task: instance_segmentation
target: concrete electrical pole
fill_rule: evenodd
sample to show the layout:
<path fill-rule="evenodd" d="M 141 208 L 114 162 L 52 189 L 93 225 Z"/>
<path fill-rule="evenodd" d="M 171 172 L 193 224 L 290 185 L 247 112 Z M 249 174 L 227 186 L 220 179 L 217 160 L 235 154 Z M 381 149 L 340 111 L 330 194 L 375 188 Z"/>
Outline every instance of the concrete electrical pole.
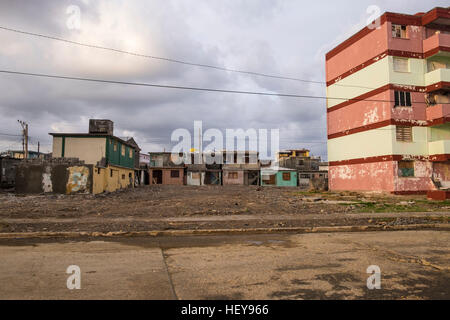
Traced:
<path fill-rule="evenodd" d="M 23 144 L 24 159 L 28 159 L 28 125 L 26 122 L 19 120 L 18 121 L 21 126 L 22 126 Z"/>

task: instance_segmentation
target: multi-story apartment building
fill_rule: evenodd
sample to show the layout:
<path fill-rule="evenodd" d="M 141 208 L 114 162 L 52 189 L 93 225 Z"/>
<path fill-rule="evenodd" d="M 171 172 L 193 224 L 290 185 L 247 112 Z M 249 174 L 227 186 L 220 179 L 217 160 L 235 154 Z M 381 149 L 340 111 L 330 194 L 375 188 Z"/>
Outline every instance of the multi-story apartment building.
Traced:
<path fill-rule="evenodd" d="M 428 12 L 411 15 L 386 12 L 382 15 L 379 26 L 367 26 L 326 54 L 328 151 L 329 163 L 329 186 L 331 190 L 367 190 L 386 191 L 400 194 L 423 193 L 432 190 L 446 189 L 450 182 L 450 8 L 435 8 Z"/>

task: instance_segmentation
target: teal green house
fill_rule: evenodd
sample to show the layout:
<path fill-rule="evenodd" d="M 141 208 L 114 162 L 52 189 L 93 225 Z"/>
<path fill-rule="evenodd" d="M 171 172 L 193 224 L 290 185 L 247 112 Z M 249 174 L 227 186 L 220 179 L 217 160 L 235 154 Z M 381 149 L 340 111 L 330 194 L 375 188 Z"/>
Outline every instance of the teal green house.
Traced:
<path fill-rule="evenodd" d="M 268 186 L 289 187 L 296 187 L 298 179 L 297 178 L 297 171 L 292 169 L 279 167 L 270 167 L 266 168 L 261 168 L 261 186 Z"/>

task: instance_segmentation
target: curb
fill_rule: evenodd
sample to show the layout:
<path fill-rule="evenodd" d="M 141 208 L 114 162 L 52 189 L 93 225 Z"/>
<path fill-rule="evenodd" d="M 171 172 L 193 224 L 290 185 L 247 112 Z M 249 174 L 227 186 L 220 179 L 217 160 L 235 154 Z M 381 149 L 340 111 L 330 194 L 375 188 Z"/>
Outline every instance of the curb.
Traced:
<path fill-rule="evenodd" d="M 323 227 L 303 227 L 281 228 L 259 228 L 237 229 L 214 229 L 192 230 L 176 230 L 154 231 L 128 231 L 109 232 L 105 233 L 101 232 L 36 232 L 14 233 L 0 233 L 0 239 L 22 239 L 45 238 L 70 238 L 93 237 L 103 237 L 107 238 L 118 237 L 140 237 L 147 236 L 151 237 L 178 236 L 201 235 L 253 234 L 270 233 L 297 233 L 301 234 L 314 233 L 361 232 L 386 231 L 430 230 L 450 231 L 450 224 L 414 224 L 412 225 L 397 225 L 391 226 L 387 225 L 361 226 L 345 226 Z"/>

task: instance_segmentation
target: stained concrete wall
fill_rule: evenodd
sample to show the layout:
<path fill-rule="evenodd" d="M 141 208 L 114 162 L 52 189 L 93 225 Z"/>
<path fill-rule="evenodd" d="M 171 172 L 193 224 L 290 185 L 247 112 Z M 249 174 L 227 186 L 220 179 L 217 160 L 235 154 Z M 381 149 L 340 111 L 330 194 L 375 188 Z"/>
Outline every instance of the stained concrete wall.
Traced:
<path fill-rule="evenodd" d="M 187 174 L 187 185 L 192 185 L 196 186 L 205 185 L 205 172 L 188 171 Z"/>
<path fill-rule="evenodd" d="M 150 181 L 150 185 L 155 184 L 153 180 L 154 180 L 154 172 L 160 170 L 158 171 L 162 171 L 162 184 L 165 185 L 184 185 L 184 168 L 151 168 L 150 170 L 149 168 Z M 179 177 L 171 177 L 171 171 L 178 171 L 179 173 Z"/>
<path fill-rule="evenodd" d="M 51 193 L 64 194 L 91 193 L 93 184 L 93 166 L 84 164 L 83 162 L 73 159 L 53 159 L 48 161 L 38 160 L 23 161 L 16 167 L 16 193 Z"/>
<path fill-rule="evenodd" d="M 223 185 L 243 185 L 244 183 L 244 171 L 242 170 L 224 170 L 223 173 Z M 235 171 L 237 174 L 237 178 L 231 178 L 230 173 L 234 173 Z"/>
<path fill-rule="evenodd" d="M 21 162 L 21 160 L 7 157 L 8 158 L 0 158 L 0 187 L 14 187 L 15 185 L 16 166 Z"/>

